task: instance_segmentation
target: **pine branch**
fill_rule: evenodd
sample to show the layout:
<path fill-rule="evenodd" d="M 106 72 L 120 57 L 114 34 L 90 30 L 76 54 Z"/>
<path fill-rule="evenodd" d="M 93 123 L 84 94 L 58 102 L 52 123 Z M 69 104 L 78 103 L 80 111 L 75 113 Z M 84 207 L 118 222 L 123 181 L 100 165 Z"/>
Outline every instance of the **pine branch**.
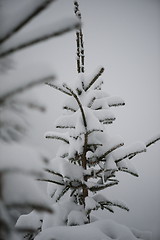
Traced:
<path fill-rule="evenodd" d="M 70 93 L 66 91 L 62 88 L 59 86 L 55 85 L 52 83 L 47 83 L 47 82 L 44 84 L 51 86 L 49 87 L 53 87 L 53 88 L 62 92 L 70 96 L 72 95 Z"/>
<path fill-rule="evenodd" d="M 134 157 L 138 154 L 141 153 L 146 152 L 146 149 L 141 149 L 143 150 L 138 150 L 134 152 L 128 153 L 122 157 L 118 159 L 115 160 L 116 164 L 117 163 L 125 159 L 125 158 L 129 158 L 130 159 Z"/>
<path fill-rule="evenodd" d="M 81 55 L 81 72 L 84 73 L 84 48 L 83 35 L 81 27 L 80 30 L 80 35 L 81 49 L 81 53 L 80 51 Z M 84 87 L 83 83 L 82 86 Z"/>
<path fill-rule="evenodd" d="M 64 183 L 58 182 L 53 180 L 47 179 L 37 179 L 38 181 L 47 182 L 54 183 L 58 185 L 64 186 Z"/>
<path fill-rule="evenodd" d="M 81 103 L 77 95 L 73 92 L 71 88 L 70 88 L 65 84 L 63 84 L 63 88 L 64 86 L 71 94 L 75 99 L 77 102 L 81 112 L 84 125 L 85 128 L 87 128 L 87 123 L 84 111 Z"/>
<path fill-rule="evenodd" d="M 160 134 L 158 134 L 158 135 L 154 137 L 146 143 L 146 147 L 148 147 L 160 140 Z"/>
<path fill-rule="evenodd" d="M 114 120 L 115 122 L 116 118 L 115 117 L 111 118 L 106 118 L 108 117 L 101 119 L 98 120 L 102 123 L 105 124 L 109 124 L 113 123 Z"/>
<path fill-rule="evenodd" d="M 101 86 L 103 83 L 103 81 L 100 81 L 98 85 L 94 87 L 94 90 L 101 90 Z"/>
<path fill-rule="evenodd" d="M 122 98 L 118 97 L 111 96 L 107 98 L 108 106 L 111 107 L 124 106 L 125 104 L 124 100 Z"/>
<path fill-rule="evenodd" d="M 56 128 L 66 129 L 70 128 L 71 129 L 75 129 L 75 126 L 70 126 L 60 125 L 56 125 Z"/>
<path fill-rule="evenodd" d="M 96 97 L 93 97 L 88 104 L 88 108 L 91 108 L 93 104 L 96 99 Z"/>
<path fill-rule="evenodd" d="M 126 104 L 124 103 L 118 102 L 120 103 L 116 103 L 108 104 L 109 107 L 113 107 L 124 106 Z"/>
<path fill-rule="evenodd" d="M 109 212 L 114 213 L 114 211 L 111 207 L 107 206 L 104 205 L 102 209 L 103 211 L 103 208 L 107 209 Z"/>
<path fill-rule="evenodd" d="M 84 47 L 83 34 L 81 26 L 80 26 L 78 31 L 76 32 L 76 36 L 77 52 L 77 72 L 80 73 L 80 72 L 84 73 Z M 79 5 L 77 1 L 74 2 L 74 8 L 75 6 L 74 11 L 76 16 L 80 21 L 81 23 L 81 13 L 79 9 Z M 84 85 L 82 82 L 82 86 L 84 89 Z"/>
<path fill-rule="evenodd" d="M 81 137 L 81 136 L 85 134 L 88 136 L 91 134 L 95 132 L 103 132 L 103 130 L 101 129 L 93 129 L 91 130 L 87 130 L 86 134 L 85 132 L 84 131 L 79 133 L 77 134 L 79 135 L 74 136 L 76 135 L 72 136 L 70 134 L 70 137 L 76 140 Z M 87 145 L 91 145 L 93 144 L 89 144 Z M 100 143 L 100 145 L 101 145 L 101 144 Z"/>
<path fill-rule="evenodd" d="M 97 148 L 99 146 L 103 146 L 103 144 L 99 143 L 89 143 L 91 144 L 87 144 L 87 148 L 88 146 L 90 150 L 90 147 L 96 147 Z"/>
<path fill-rule="evenodd" d="M 27 40 L 12 47 L 12 46 L 9 48 L 3 51 L 3 48 L 0 54 L 0 58 L 7 56 L 22 49 L 26 48 L 39 43 L 54 37 L 56 37 L 72 30 L 79 27 L 80 23 L 75 22 L 66 26 L 61 27 L 61 28 L 56 30 L 52 30 L 52 31 L 43 35 L 41 35 L 32 39 L 27 41 Z"/>
<path fill-rule="evenodd" d="M 101 122 L 104 124 L 112 124 L 115 119 L 112 120 L 112 119 L 108 120 Z"/>
<path fill-rule="evenodd" d="M 61 174 L 54 171 L 50 169 L 49 169 L 45 168 L 47 169 L 43 169 L 49 173 L 52 173 L 50 174 L 56 175 L 62 178 L 64 177 L 61 175 Z"/>
<path fill-rule="evenodd" d="M 71 192 L 70 197 L 72 197 L 76 191 L 76 189 L 75 189 Z"/>
<path fill-rule="evenodd" d="M 118 148 L 122 147 L 124 144 L 125 143 L 120 143 L 118 144 L 107 151 L 100 157 L 99 156 L 99 161 L 103 160 L 103 158 L 104 158 L 109 154 Z"/>
<path fill-rule="evenodd" d="M 8 91 L 8 93 L 3 94 L 5 95 L 0 96 L 0 104 L 2 104 L 7 100 L 15 95 L 27 90 L 35 86 L 45 82 L 49 80 L 54 80 L 55 76 L 47 76 L 43 78 L 38 80 L 33 80 L 32 82 L 26 83 L 25 83 L 22 85 L 13 90 Z"/>
<path fill-rule="evenodd" d="M 69 153 L 68 155 L 68 152 L 65 153 L 59 157 L 64 158 L 68 157 Z"/>
<path fill-rule="evenodd" d="M 114 179 L 110 179 L 111 177 L 115 177 L 114 173 L 117 171 L 119 170 L 117 170 L 113 169 L 115 170 L 111 170 L 100 168 L 102 169 L 97 170 L 96 175 L 98 177 L 102 178 L 102 177 L 101 173 L 105 172 L 103 173 L 109 172 L 111 173 L 107 176 L 104 176 L 106 182 L 108 179 L 110 181 L 114 181 L 114 182 L 118 180 Z"/>
<path fill-rule="evenodd" d="M 91 81 L 85 89 L 86 92 L 96 81 L 102 74 L 104 72 L 104 68 L 101 68 L 99 71 Z"/>
<path fill-rule="evenodd" d="M 61 135 L 57 133 L 58 134 L 54 133 L 47 132 L 45 135 L 45 138 L 52 139 L 60 140 L 68 144 L 69 144 L 69 142 L 67 138 L 63 137 L 64 133 L 63 136 L 61 133 Z"/>
<path fill-rule="evenodd" d="M 76 110 L 72 108 L 67 106 L 63 106 L 63 109 L 73 112 L 76 112 Z"/>
<path fill-rule="evenodd" d="M 66 187 L 65 185 L 65 187 L 59 195 L 56 200 L 56 202 L 60 200 L 63 195 L 71 188 L 67 185 Z"/>
<path fill-rule="evenodd" d="M 146 148 L 160 140 L 160 136 L 158 133 L 158 135 L 154 137 L 150 140 L 143 146 L 142 146 L 136 150 L 132 150 L 132 152 L 130 149 L 130 153 L 128 150 L 128 152 L 124 152 L 124 153 L 121 157 L 116 159 L 115 162 L 117 163 L 125 159 L 126 158 L 132 159 L 134 157 L 138 154 L 144 152 L 146 152 Z"/>
<path fill-rule="evenodd" d="M 129 170 L 130 169 L 124 168 L 120 168 L 117 170 L 122 171 L 128 173 L 129 173 L 134 176 L 136 177 L 140 177 L 139 176 L 138 174 L 134 172 Z"/>
<path fill-rule="evenodd" d="M 94 129 L 87 131 L 88 136 L 89 135 L 95 132 L 103 132 L 103 130 L 101 129 Z"/>
<path fill-rule="evenodd" d="M 80 58 L 80 43 L 79 38 L 80 38 L 79 34 L 80 36 L 79 32 L 76 32 L 76 36 L 77 50 L 77 72 L 80 73 L 81 71 Z"/>
<path fill-rule="evenodd" d="M 80 35 L 79 31 L 76 31 L 76 37 L 77 51 L 77 72 L 80 73 L 81 71 L 80 55 Z M 74 8 L 75 6 L 74 10 L 75 14 L 78 18 L 79 19 L 81 20 L 81 13 L 79 17 L 78 15 L 79 11 L 78 8 L 79 6 L 77 2 L 74 2 Z"/>
<path fill-rule="evenodd" d="M 122 203 L 114 201 L 110 201 L 106 200 L 108 201 L 97 202 L 101 205 L 104 206 L 115 206 L 127 211 L 129 211 L 129 208 Z"/>
<path fill-rule="evenodd" d="M 116 182 L 106 183 L 108 184 L 103 184 L 95 186 L 88 188 L 90 191 L 94 192 L 99 191 L 104 189 L 118 184 L 118 181 L 114 181 Z"/>
<path fill-rule="evenodd" d="M 0 44 L 1 44 L 6 41 L 6 40 L 10 38 L 21 29 L 29 22 L 34 18 L 48 7 L 51 3 L 55 1 L 56 0 L 45 0 L 45 1 L 39 4 L 35 9 L 33 8 L 28 16 L 27 16 L 20 21 L 22 22 L 20 22 L 15 26 L 7 33 L 6 34 L 6 35 L 0 38 Z"/>

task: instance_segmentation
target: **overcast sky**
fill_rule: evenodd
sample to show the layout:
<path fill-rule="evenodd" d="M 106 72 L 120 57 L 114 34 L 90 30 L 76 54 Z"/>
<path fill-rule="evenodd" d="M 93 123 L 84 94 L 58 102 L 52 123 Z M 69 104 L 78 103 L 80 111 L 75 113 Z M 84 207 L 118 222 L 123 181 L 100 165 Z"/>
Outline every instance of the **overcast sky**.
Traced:
<path fill-rule="evenodd" d="M 104 88 L 109 94 L 121 96 L 126 101 L 126 106 L 118 109 L 114 109 L 117 119 L 113 126 L 108 126 L 111 133 L 123 136 L 127 144 L 137 141 L 144 141 L 160 132 L 160 109 L 159 105 L 160 101 L 160 31 L 160 0 L 79 0 L 82 15 L 85 49 L 85 56 L 86 76 L 93 75 L 99 66 L 104 66 L 105 70 L 103 77 L 105 84 Z M 114 216 L 107 212 L 99 213 L 104 217 L 111 217 L 121 223 L 143 230 L 149 230 L 153 231 L 154 239 L 159 239 L 160 235 L 159 225 L 160 223 L 160 176 L 159 172 L 160 166 L 160 142 L 155 145 L 150 147 L 146 153 L 135 157 L 132 162 L 141 177 L 136 178 L 124 173 L 119 176 L 121 181 L 119 187 L 114 187 L 107 192 L 110 198 L 122 200 L 129 206 L 130 212 L 126 213 L 121 210 L 117 210 Z M 22 51 L 14 55 L 15 63 L 17 69 L 29 64 L 35 65 L 42 64 L 49 65 L 56 74 L 58 79 L 63 81 L 72 82 L 76 81 L 77 76 L 76 69 L 76 54 L 75 33 L 71 32 L 62 36 Z M 54 130 L 54 121 L 61 113 L 61 106 L 64 100 L 63 95 L 45 85 L 32 93 L 49 107 L 45 115 L 34 113 L 30 118 L 33 126 L 26 141 L 45 147 L 50 153 L 54 157 L 57 145 L 42 138 L 45 131 Z M 55 22 L 66 17 L 73 17 L 73 4 L 72 0 L 59 0 L 32 23 L 29 28 L 36 28 L 55 19 Z"/>

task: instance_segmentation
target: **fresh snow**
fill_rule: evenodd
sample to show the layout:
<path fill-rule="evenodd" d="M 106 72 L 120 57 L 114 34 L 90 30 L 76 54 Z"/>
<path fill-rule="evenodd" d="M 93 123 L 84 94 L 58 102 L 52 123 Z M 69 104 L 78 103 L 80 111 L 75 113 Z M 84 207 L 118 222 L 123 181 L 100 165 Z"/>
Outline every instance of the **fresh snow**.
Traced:
<path fill-rule="evenodd" d="M 83 225 L 83 224 L 88 222 L 88 220 L 84 212 L 75 210 L 73 210 L 68 214 L 68 218 L 67 225 L 70 226 Z"/>
<path fill-rule="evenodd" d="M 110 107 L 112 106 L 116 106 L 123 105 L 125 104 L 124 100 L 120 97 L 114 96 L 110 96 L 107 98 L 107 102 Z"/>
<path fill-rule="evenodd" d="M 54 75 L 53 72 L 52 68 L 51 68 L 44 64 L 33 65 L 27 64 L 29 65 L 25 65 L 25 67 L 18 68 L 18 65 L 16 69 L 11 69 L 6 73 L 8 74 L 2 74 L 2 82 L 0 90 L 0 98 L 3 99 L 3 97 L 10 94 L 10 92 L 13 92 L 18 89 L 22 88 L 27 85 L 32 83 L 33 82 L 39 82 L 40 80 L 49 76 L 53 76 Z M 27 74 L 24 74 L 24 72 L 27 72 Z M 14 78 L 14 82 L 13 80 Z"/>
<path fill-rule="evenodd" d="M 62 239 L 69 240 L 80 240 L 84 239 L 89 240 L 109 240 L 113 239 L 122 240 L 151 240 L 151 233 L 149 232 L 141 232 L 137 230 L 136 231 L 128 228 L 128 227 L 115 222 L 111 220 L 101 220 L 80 226 L 56 226 L 44 229 L 43 231 L 36 236 L 35 240 L 53 240 L 51 239 L 62 240 Z"/>
<path fill-rule="evenodd" d="M 59 157 L 52 159 L 52 167 L 51 165 L 50 169 L 53 170 L 58 173 L 62 174 L 63 177 L 67 179 L 76 180 L 80 180 L 78 181 L 82 180 L 83 176 L 83 168 L 80 166 L 70 163 L 67 159 L 63 158 L 57 158 Z"/>
<path fill-rule="evenodd" d="M 3 187 L 2 192 L 3 200 L 7 206 L 16 207 L 21 208 L 19 207 L 25 208 L 23 207 L 31 209 L 30 208 L 34 207 L 40 210 L 44 210 L 47 209 L 51 211 L 51 208 L 49 207 L 50 203 L 49 197 L 47 197 L 45 193 L 41 190 L 36 180 L 32 177 L 23 173 L 20 173 L 14 172 L 12 173 L 8 173 L 4 174 L 2 179 L 3 181 Z"/>
<path fill-rule="evenodd" d="M 84 215 L 83 211 L 83 207 L 81 206 L 79 206 L 73 202 L 72 198 L 70 198 L 70 200 L 61 201 L 53 204 L 52 207 L 54 214 L 51 214 L 45 213 L 43 220 L 42 229 L 43 232 L 45 229 L 49 229 L 51 227 L 59 226 L 59 225 L 63 226 L 67 224 L 69 224 L 68 221 L 69 219 L 71 224 L 71 222 L 78 220 L 76 221 L 82 221 L 83 218 L 85 220 L 84 216 L 82 218 L 82 214 Z M 76 211 L 76 215 L 77 216 L 73 216 L 73 212 L 72 211 Z M 81 215 L 77 213 L 77 211 L 80 211 L 82 213 Z M 83 225 L 85 222 L 85 221 L 83 221 Z M 70 213 L 72 212 L 72 214 Z"/>
<path fill-rule="evenodd" d="M 108 157 L 106 157 L 106 161 L 104 165 L 104 170 L 109 171 L 113 170 L 111 171 L 117 171 L 118 169 L 114 160 L 113 156 L 112 156 L 110 153 Z"/>
<path fill-rule="evenodd" d="M 29 213 L 30 214 L 21 215 L 17 221 L 16 226 L 17 229 L 27 229 L 31 231 L 31 230 L 34 231 L 38 229 L 42 224 L 41 222 L 43 218 L 43 216 L 44 214 L 39 212 L 35 210 L 34 210 Z"/>
<path fill-rule="evenodd" d="M 119 161 L 117 164 L 118 169 L 122 171 L 123 171 L 133 174 L 133 175 L 138 176 L 138 173 L 134 166 L 132 164 L 130 160 L 128 159 L 124 159 L 123 161 Z"/>
<path fill-rule="evenodd" d="M 44 155 L 44 153 L 38 153 L 34 148 L 21 144 L 16 144 L 16 143 L 8 145 L 9 144 L 1 143 L 0 145 L 1 159 L 0 168 L 0 172 L 6 171 L 4 172 L 17 171 L 21 171 L 25 173 L 36 175 L 42 175 L 43 171 L 44 165 L 43 159 L 49 156 Z"/>
<path fill-rule="evenodd" d="M 91 210 L 95 210 L 98 209 L 99 205 L 100 206 L 97 202 L 97 201 L 93 200 L 95 199 L 91 197 L 86 197 L 85 200 L 85 209 L 87 212 Z"/>
<path fill-rule="evenodd" d="M 142 142 L 136 142 L 132 144 L 131 145 L 126 147 L 127 146 L 124 146 L 115 150 L 113 153 L 113 156 L 116 161 L 119 161 L 123 159 L 131 156 L 138 153 L 145 152 L 146 150 L 146 145 Z"/>

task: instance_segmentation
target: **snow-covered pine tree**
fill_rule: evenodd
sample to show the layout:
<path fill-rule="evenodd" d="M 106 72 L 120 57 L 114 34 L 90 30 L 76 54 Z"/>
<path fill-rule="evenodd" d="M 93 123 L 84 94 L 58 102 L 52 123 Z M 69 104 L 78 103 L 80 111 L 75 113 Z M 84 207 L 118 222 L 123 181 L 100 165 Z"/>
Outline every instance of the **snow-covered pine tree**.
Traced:
<path fill-rule="evenodd" d="M 56 127 L 64 132 L 46 132 L 45 138 L 59 140 L 61 144 L 55 158 L 53 160 L 53 167 L 45 170 L 48 172 L 48 177 L 41 180 L 50 182 L 49 189 L 50 196 L 54 199 L 54 203 L 53 207 L 59 214 L 52 215 L 52 221 L 49 216 L 44 218 L 43 229 L 56 225 L 79 225 L 90 222 L 90 214 L 92 210 L 105 209 L 114 212 L 113 206 L 116 206 L 128 211 L 128 207 L 123 203 L 109 199 L 99 193 L 102 190 L 119 184 L 115 174 L 119 171 L 127 172 L 135 176 L 139 176 L 132 165 L 130 160 L 139 153 L 146 152 L 146 148 L 153 143 L 160 139 L 159 135 L 146 144 L 138 142 L 130 146 L 125 146 L 123 139 L 117 136 L 110 136 L 107 131 L 108 124 L 112 124 L 116 118 L 112 111 L 112 107 L 116 107 L 125 105 L 124 101 L 119 97 L 112 97 L 102 89 L 103 82 L 100 77 L 104 71 L 103 67 L 99 69 L 93 78 L 86 80 L 84 72 L 84 44 L 81 26 L 76 32 L 77 54 L 77 65 L 78 79 L 74 88 L 66 83 L 47 83 L 52 87 L 60 91 L 68 97 L 63 107 L 64 113 L 56 122 Z M 81 20 L 81 14 L 79 10 L 78 2 L 74 2 L 76 16 Z M 66 193 L 70 194 L 68 200 L 60 201 Z"/>

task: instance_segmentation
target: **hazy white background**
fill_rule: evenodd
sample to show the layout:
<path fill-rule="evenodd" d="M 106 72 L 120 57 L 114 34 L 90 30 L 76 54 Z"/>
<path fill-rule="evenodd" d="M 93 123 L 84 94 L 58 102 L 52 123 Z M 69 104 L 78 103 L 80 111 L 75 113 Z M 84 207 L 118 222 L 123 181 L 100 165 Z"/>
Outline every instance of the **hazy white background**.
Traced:
<path fill-rule="evenodd" d="M 114 110 L 117 116 L 117 120 L 113 125 L 108 127 L 110 132 L 123 136 L 127 145 L 136 141 L 144 141 L 160 132 L 160 56 L 160 0 L 79 0 L 81 10 L 83 19 L 83 27 L 85 46 L 86 76 L 92 75 L 95 73 L 98 66 L 105 66 L 105 72 L 102 77 L 105 83 L 104 89 L 112 95 L 117 95 L 123 97 L 126 103 L 126 107 L 116 108 Z M 152 145 L 146 153 L 139 155 L 131 160 L 139 174 L 139 179 L 124 173 L 119 174 L 120 184 L 106 191 L 106 195 L 113 199 L 124 200 L 130 209 L 130 213 L 120 210 L 116 210 L 114 215 L 105 211 L 97 214 L 104 218 L 112 218 L 121 223 L 143 230 L 151 230 L 155 239 L 160 239 L 160 172 L 160 144 L 159 141 L 156 145 Z M 76 69 L 76 55 L 75 32 L 70 32 L 65 35 L 19 52 L 14 55 L 15 65 L 18 71 L 22 66 L 30 64 L 34 65 L 43 64 L 48 64 L 56 74 L 58 79 L 63 81 L 72 82 L 76 81 L 77 76 Z M 34 113 L 28 116 L 31 123 L 30 131 L 26 139 L 29 143 L 46 148 L 53 158 L 59 144 L 43 138 L 45 131 L 54 130 L 54 121 L 61 113 L 61 106 L 64 100 L 63 94 L 60 93 L 48 86 L 43 86 L 31 92 L 48 107 L 48 111 L 43 115 L 39 113 Z M 59 0 L 39 17 L 36 18 L 30 26 L 30 28 L 40 27 L 55 18 L 55 22 L 68 16 L 73 16 L 73 0 Z M 27 71 L 23 73 L 27 76 Z M 25 31 L 29 30 L 28 26 Z"/>

